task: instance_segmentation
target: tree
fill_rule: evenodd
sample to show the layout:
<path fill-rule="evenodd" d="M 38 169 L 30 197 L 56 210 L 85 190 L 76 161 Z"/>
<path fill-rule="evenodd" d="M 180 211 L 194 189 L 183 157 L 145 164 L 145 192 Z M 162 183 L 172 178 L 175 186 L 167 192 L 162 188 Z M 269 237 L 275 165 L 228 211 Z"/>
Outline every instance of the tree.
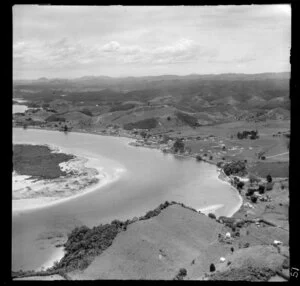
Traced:
<path fill-rule="evenodd" d="M 267 182 L 270 183 L 272 182 L 272 178 L 270 174 L 269 173 L 266 177 Z"/>
<path fill-rule="evenodd" d="M 257 197 L 252 195 L 251 198 L 251 202 L 256 203 L 257 201 Z"/>
<path fill-rule="evenodd" d="M 212 213 L 209 213 L 208 216 L 209 217 L 213 219 L 216 219 L 216 215 Z"/>
<path fill-rule="evenodd" d="M 197 155 L 196 158 L 197 161 L 201 161 L 202 159 L 203 158 L 199 155 Z"/>
<path fill-rule="evenodd" d="M 184 143 L 181 141 L 183 140 L 177 139 L 174 144 L 173 147 L 176 153 L 178 151 L 183 152 L 184 148 Z"/>
<path fill-rule="evenodd" d="M 183 280 L 183 276 L 184 278 L 187 274 L 187 270 L 185 268 L 181 268 L 178 273 L 176 277 L 177 280 Z"/>
<path fill-rule="evenodd" d="M 67 125 L 64 125 L 63 130 L 65 134 L 67 134 L 69 130 Z"/>
<path fill-rule="evenodd" d="M 167 120 L 170 121 L 171 119 L 170 115 L 169 117 L 168 115 Z"/>
<path fill-rule="evenodd" d="M 238 189 L 242 189 L 244 186 L 244 182 L 241 182 L 241 181 L 237 183 L 237 187 Z"/>
<path fill-rule="evenodd" d="M 210 265 L 210 272 L 214 272 L 216 269 L 214 264 L 212 262 Z"/>
<path fill-rule="evenodd" d="M 265 186 L 263 185 L 259 185 L 259 186 L 258 190 L 260 194 L 263 194 L 265 190 Z"/>

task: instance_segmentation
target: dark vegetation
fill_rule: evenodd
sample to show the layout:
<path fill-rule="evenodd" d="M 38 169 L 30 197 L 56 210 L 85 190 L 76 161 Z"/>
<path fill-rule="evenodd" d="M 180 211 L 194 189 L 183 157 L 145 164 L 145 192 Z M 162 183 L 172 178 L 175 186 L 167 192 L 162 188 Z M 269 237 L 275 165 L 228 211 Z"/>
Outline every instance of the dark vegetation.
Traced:
<path fill-rule="evenodd" d="M 257 129 L 256 131 L 252 130 L 253 131 L 248 131 L 238 132 L 237 134 L 237 138 L 240 139 L 249 139 L 247 138 L 253 139 L 251 140 L 258 139 L 259 137 Z"/>
<path fill-rule="evenodd" d="M 209 213 L 208 216 L 209 217 L 213 219 L 216 219 L 216 215 L 212 213 Z"/>
<path fill-rule="evenodd" d="M 124 124 L 124 126 L 123 126 L 125 130 L 140 129 L 151 129 L 155 128 L 158 124 L 158 123 L 157 119 L 153 118 L 148 118 L 150 119 L 146 119 L 138 121 L 137 122 Z"/>
<path fill-rule="evenodd" d="M 210 272 L 214 272 L 216 269 L 214 264 L 212 262 L 210 265 Z"/>
<path fill-rule="evenodd" d="M 228 163 L 224 165 L 223 169 L 224 173 L 228 176 L 234 174 L 238 175 L 238 174 L 242 176 L 246 174 L 247 173 L 246 169 L 246 165 L 245 162 L 241 161 L 237 161 L 229 163 Z"/>
<path fill-rule="evenodd" d="M 52 179 L 67 175 L 68 174 L 60 170 L 59 164 L 70 160 L 76 157 L 71 155 L 60 153 L 51 153 L 51 149 L 47 146 L 33 145 L 17 144 L 13 146 L 13 168 L 18 174 L 31 176 L 36 178 L 47 179 Z"/>
<path fill-rule="evenodd" d="M 197 161 L 202 161 L 202 157 L 199 155 L 197 155 L 196 158 Z"/>
<path fill-rule="evenodd" d="M 115 105 L 112 107 L 111 108 L 109 111 L 109 112 L 120 111 L 124 111 L 129 110 L 135 107 L 137 105 L 129 103 L 128 103 L 126 104 L 121 104 Z"/>
<path fill-rule="evenodd" d="M 187 274 L 187 270 L 185 268 L 181 268 L 178 273 L 175 277 L 174 280 L 183 280 L 183 279 Z"/>
<path fill-rule="evenodd" d="M 47 122 L 65 122 L 66 120 L 64 117 L 60 117 L 54 114 L 52 115 L 51 115 L 44 120 Z"/>
<path fill-rule="evenodd" d="M 194 117 L 186 113 L 181 112 L 177 112 L 176 115 L 178 118 L 179 119 L 183 122 L 192 127 L 196 127 L 200 126 L 198 122 L 197 118 Z"/>
<path fill-rule="evenodd" d="M 181 154 L 184 150 L 185 145 L 184 144 L 182 140 L 178 138 L 178 140 L 177 138 L 173 145 L 173 148 L 175 153 L 180 152 Z"/>
<path fill-rule="evenodd" d="M 80 110 L 80 112 L 88 116 L 93 116 L 92 112 L 88 109 L 87 108 L 83 108 L 85 109 Z"/>

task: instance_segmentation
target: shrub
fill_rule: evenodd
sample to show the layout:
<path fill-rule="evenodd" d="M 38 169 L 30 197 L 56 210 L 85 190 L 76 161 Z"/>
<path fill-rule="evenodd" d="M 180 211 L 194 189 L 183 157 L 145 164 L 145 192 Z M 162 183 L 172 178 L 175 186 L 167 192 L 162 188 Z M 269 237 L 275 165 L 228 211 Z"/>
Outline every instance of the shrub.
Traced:
<path fill-rule="evenodd" d="M 216 219 L 216 215 L 212 213 L 209 213 L 208 216 L 209 217 L 213 219 Z"/>
<path fill-rule="evenodd" d="M 244 186 L 245 185 L 243 181 L 242 183 L 241 181 L 237 183 L 237 187 L 238 189 L 242 189 Z"/>
<path fill-rule="evenodd" d="M 270 174 L 269 173 L 266 177 L 266 179 L 268 183 L 272 182 L 272 178 Z"/>
<path fill-rule="evenodd" d="M 183 276 L 184 278 L 187 274 L 187 270 L 185 268 L 181 268 L 175 278 L 178 280 L 183 280 Z"/>
<path fill-rule="evenodd" d="M 213 156 L 211 155 L 210 154 L 209 160 L 213 160 Z"/>
<path fill-rule="evenodd" d="M 261 156 L 261 160 L 265 160 L 267 158 L 265 156 Z"/>
<path fill-rule="evenodd" d="M 184 142 L 183 144 L 182 140 L 178 139 L 174 142 L 173 147 L 174 151 L 176 152 L 178 151 L 183 152 L 184 150 Z"/>
<path fill-rule="evenodd" d="M 202 159 L 203 158 L 199 155 L 197 155 L 196 158 L 197 161 L 201 161 Z"/>
<path fill-rule="evenodd" d="M 216 269 L 214 264 L 212 262 L 210 265 L 210 272 L 214 272 Z"/>
<path fill-rule="evenodd" d="M 265 186 L 263 185 L 259 185 L 259 186 L 258 190 L 260 194 L 263 194 L 265 191 Z"/>
<path fill-rule="evenodd" d="M 257 197 L 255 196 L 251 196 L 251 201 L 252 203 L 256 203 L 257 201 Z"/>
<path fill-rule="evenodd" d="M 170 121 L 171 119 L 170 115 L 169 117 L 168 115 L 167 120 Z"/>
<path fill-rule="evenodd" d="M 246 173 L 246 166 L 244 162 L 240 161 L 236 161 L 234 162 L 228 163 L 224 165 L 223 169 L 225 174 L 228 176 L 232 174 L 238 174 L 245 175 Z"/>
<path fill-rule="evenodd" d="M 249 138 L 253 140 L 259 138 L 258 133 L 258 132 L 253 130 L 251 131 L 247 131 L 239 132 L 237 133 L 237 137 L 238 139 L 242 139 Z"/>

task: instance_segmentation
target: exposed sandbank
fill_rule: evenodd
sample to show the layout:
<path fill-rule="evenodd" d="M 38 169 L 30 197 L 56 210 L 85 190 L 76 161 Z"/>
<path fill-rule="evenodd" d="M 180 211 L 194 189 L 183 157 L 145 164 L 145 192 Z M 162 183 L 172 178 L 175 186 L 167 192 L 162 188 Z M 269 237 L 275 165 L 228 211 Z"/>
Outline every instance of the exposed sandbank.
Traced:
<path fill-rule="evenodd" d="M 66 177 L 49 180 L 38 180 L 30 179 L 29 176 L 23 176 L 13 173 L 13 201 L 12 205 L 13 213 L 16 214 L 23 211 L 33 210 L 39 208 L 43 208 L 59 204 L 97 190 L 102 187 L 117 180 L 125 169 L 121 168 L 115 168 L 113 173 L 104 172 L 101 160 L 89 157 L 77 157 L 76 158 L 59 164 L 60 168 L 68 174 Z M 55 146 L 47 145 L 55 152 L 71 153 L 65 149 Z"/>

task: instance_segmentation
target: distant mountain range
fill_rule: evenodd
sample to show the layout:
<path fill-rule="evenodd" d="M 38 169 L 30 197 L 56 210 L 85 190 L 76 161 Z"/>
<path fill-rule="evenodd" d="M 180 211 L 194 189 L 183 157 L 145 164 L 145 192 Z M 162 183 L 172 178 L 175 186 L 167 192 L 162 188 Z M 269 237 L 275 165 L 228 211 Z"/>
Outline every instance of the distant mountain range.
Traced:
<path fill-rule="evenodd" d="M 170 126 L 178 121 L 167 121 L 166 116 L 177 117 L 178 112 L 184 112 L 198 119 L 201 124 L 209 124 L 219 122 L 223 120 L 256 119 L 262 120 L 268 118 L 289 119 L 290 102 L 289 98 L 290 72 L 282 73 L 240 74 L 199 75 L 195 74 L 184 76 L 170 75 L 116 78 L 104 76 L 86 76 L 74 79 L 52 79 L 42 78 L 35 80 L 17 80 L 13 82 L 13 91 L 14 97 L 20 97 L 35 102 L 59 102 L 63 100 L 68 105 L 76 106 L 80 105 L 92 109 L 96 112 L 101 109 L 101 114 L 106 112 L 115 114 L 118 119 L 106 119 L 121 123 L 131 123 L 137 115 L 139 120 L 151 118 L 156 118 L 161 125 Z"/>

